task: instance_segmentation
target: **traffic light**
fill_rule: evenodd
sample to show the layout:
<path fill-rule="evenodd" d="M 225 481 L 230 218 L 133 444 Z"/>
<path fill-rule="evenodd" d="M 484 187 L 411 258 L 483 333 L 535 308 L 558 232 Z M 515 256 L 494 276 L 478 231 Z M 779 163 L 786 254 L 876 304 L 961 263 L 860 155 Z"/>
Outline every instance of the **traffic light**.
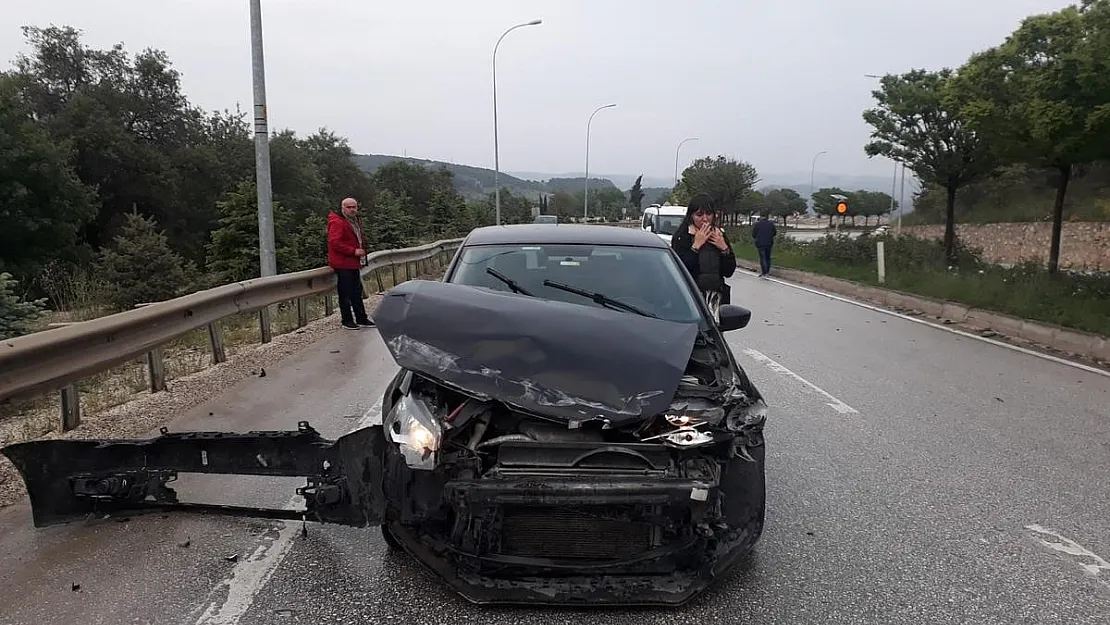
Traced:
<path fill-rule="evenodd" d="M 848 203 L 844 200 L 839 200 L 836 206 L 836 210 L 837 214 L 841 215 L 845 215 L 848 211 Z"/>

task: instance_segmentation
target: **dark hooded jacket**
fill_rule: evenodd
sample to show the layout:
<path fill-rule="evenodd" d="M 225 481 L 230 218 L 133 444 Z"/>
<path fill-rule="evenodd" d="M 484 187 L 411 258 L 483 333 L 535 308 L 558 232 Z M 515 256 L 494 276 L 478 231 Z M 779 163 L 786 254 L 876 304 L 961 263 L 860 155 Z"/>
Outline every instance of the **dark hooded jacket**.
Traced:
<path fill-rule="evenodd" d="M 732 249 L 732 244 L 722 230 L 727 247 L 723 252 L 708 242 L 697 251 L 692 250 L 694 236 L 688 232 L 688 225 L 684 225 L 672 236 L 671 245 L 703 292 L 708 291 L 726 292 L 724 279 L 732 276 L 736 268 L 736 259 Z"/>

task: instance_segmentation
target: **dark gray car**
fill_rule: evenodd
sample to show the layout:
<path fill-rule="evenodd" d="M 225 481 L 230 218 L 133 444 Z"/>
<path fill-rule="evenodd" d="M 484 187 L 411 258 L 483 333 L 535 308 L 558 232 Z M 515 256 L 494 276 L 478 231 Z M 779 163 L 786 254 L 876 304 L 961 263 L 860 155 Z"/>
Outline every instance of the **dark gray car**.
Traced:
<path fill-rule="evenodd" d="M 679 604 L 707 586 L 754 546 L 763 531 L 765 500 L 763 428 L 767 406 L 727 346 L 721 332 L 746 326 L 752 313 L 737 306 L 721 306 L 719 323 L 714 323 L 692 279 L 664 241 L 649 232 L 614 227 L 521 225 L 476 229 L 464 241 L 441 282 L 409 281 L 387 292 L 374 317 L 382 337 L 400 368 L 384 394 L 382 425 L 363 428 L 332 442 L 321 438 L 306 422 L 295 432 L 165 434 L 148 441 L 35 441 L 3 449 L 25 477 L 38 527 L 71 520 L 92 512 L 181 509 L 381 527 L 390 545 L 405 550 L 473 602 L 601 605 Z M 307 476 L 305 511 L 182 504 L 167 485 L 179 472 Z"/>

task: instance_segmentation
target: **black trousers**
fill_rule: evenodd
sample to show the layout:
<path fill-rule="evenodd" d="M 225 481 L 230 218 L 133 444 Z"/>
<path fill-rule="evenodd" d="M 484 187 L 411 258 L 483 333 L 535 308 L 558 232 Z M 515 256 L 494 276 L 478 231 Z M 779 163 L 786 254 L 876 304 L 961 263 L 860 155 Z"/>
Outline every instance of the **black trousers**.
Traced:
<path fill-rule="evenodd" d="M 337 284 L 337 289 L 341 318 L 344 323 L 364 323 L 369 320 L 363 302 L 363 290 L 359 269 L 335 269 Z"/>

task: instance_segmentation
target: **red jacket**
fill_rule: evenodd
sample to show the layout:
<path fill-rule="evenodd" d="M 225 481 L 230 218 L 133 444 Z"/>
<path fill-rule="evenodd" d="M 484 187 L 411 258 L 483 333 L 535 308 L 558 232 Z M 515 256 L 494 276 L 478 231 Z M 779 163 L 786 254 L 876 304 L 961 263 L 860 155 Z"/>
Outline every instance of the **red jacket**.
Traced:
<path fill-rule="evenodd" d="M 363 233 L 360 220 L 356 217 L 356 222 L 359 234 L 357 235 L 351 223 L 342 215 L 335 211 L 330 211 L 328 218 L 328 265 L 334 269 L 360 269 L 360 258 L 354 254 L 359 247 L 366 251 L 365 237 Z M 362 243 L 358 242 L 361 235 Z"/>

